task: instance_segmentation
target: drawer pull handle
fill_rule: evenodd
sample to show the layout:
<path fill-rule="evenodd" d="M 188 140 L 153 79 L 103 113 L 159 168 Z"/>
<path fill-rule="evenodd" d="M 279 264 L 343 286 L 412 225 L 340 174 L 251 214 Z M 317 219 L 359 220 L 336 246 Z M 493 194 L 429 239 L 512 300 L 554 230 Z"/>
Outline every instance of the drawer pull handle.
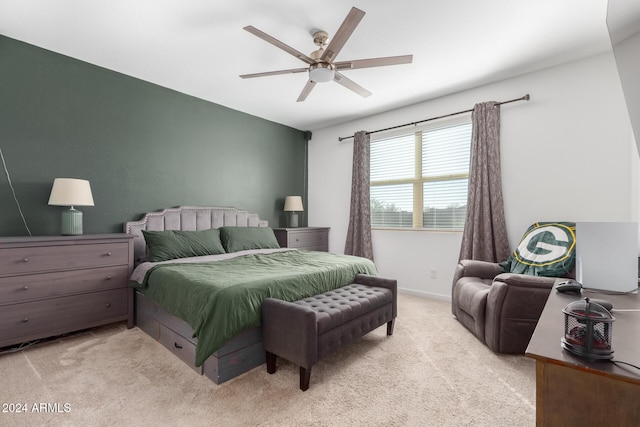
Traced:
<path fill-rule="evenodd" d="M 28 319 L 30 318 L 26 317 L 22 319 L 22 323 L 26 323 L 30 320 Z"/>
<path fill-rule="evenodd" d="M 24 291 L 26 291 L 30 288 L 26 285 L 22 287 L 23 292 Z"/>
<path fill-rule="evenodd" d="M 112 278 L 112 276 L 110 275 L 106 277 L 106 280 L 111 280 Z"/>
<path fill-rule="evenodd" d="M 113 254 L 110 252 L 108 252 L 104 255 L 106 256 L 110 256 Z"/>
<path fill-rule="evenodd" d="M 106 303 L 105 307 L 108 308 L 112 307 L 111 306 L 111 303 Z"/>
<path fill-rule="evenodd" d="M 178 344 L 179 343 L 174 342 L 174 347 L 177 349 L 183 349 L 183 346 Z"/>
<path fill-rule="evenodd" d="M 30 260 L 29 259 L 25 257 L 25 258 L 22 259 L 21 262 L 26 263 Z"/>

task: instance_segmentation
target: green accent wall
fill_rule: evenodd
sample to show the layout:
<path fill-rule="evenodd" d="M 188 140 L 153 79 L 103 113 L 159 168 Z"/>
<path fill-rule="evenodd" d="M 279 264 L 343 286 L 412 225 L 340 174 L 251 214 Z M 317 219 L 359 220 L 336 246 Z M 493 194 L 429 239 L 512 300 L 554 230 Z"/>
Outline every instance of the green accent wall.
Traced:
<path fill-rule="evenodd" d="M 282 210 L 285 195 L 303 195 L 306 204 L 306 142 L 302 131 L 256 117 L 12 39 L 0 35 L 0 144 L 17 198 L 33 235 L 60 235 L 60 213 L 67 208 L 47 205 L 53 180 L 57 177 L 83 178 L 91 182 L 95 207 L 78 207 L 84 214 L 84 233 L 122 232 L 123 222 L 138 219 L 142 213 L 180 205 L 230 206 L 257 213 L 274 227 L 286 225 Z M 0 236 L 27 235 L 4 170 L 0 170 Z"/>

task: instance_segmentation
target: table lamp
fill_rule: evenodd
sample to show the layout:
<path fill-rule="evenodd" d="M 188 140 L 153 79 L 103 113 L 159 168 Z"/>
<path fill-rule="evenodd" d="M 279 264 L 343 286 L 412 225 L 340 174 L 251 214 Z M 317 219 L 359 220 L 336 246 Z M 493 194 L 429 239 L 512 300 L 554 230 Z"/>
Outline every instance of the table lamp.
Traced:
<path fill-rule="evenodd" d="M 71 208 L 62 212 L 61 221 L 61 235 L 83 235 L 82 212 L 75 209 L 74 206 L 94 206 L 94 202 L 89 181 L 83 179 L 63 178 L 55 178 L 51 192 L 48 204 L 56 206 L 68 206 Z"/>
<path fill-rule="evenodd" d="M 291 212 L 289 218 L 289 227 L 294 228 L 298 228 L 298 214 L 295 212 L 300 212 L 304 211 L 302 200 L 301 196 L 287 196 L 285 200 L 284 209 L 285 212 Z"/>

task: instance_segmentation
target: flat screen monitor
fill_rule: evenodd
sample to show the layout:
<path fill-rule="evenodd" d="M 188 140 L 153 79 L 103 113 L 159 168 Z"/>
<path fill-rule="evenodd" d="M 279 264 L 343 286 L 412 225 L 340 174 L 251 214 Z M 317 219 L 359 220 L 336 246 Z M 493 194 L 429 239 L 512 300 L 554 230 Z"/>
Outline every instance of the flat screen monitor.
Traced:
<path fill-rule="evenodd" d="M 617 292 L 638 292 L 638 222 L 576 222 L 576 279 L 586 288 Z"/>

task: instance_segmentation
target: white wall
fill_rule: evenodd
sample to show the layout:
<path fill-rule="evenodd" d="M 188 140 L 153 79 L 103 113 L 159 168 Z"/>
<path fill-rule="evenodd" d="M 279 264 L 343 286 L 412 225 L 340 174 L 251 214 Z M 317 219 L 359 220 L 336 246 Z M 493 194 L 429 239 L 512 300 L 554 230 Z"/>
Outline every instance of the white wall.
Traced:
<path fill-rule="evenodd" d="M 472 108 L 475 103 L 492 100 L 501 101 L 516 98 L 529 92 L 532 101 L 503 104 L 501 119 L 501 145 L 502 177 L 506 219 L 511 247 L 515 247 L 526 228 L 535 221 L 638 220 L 638 157 L 613 55 L 608 53 L 565 65 L 533 73 L 397 110 L 332 127 L 314 130 L 309 146 L 309 225 L 331 227 L 329 251 L 344 252 L 350 201 L 352 139 L 339 143 L 337 137 L 352 135 L 354 131 L 378 129 Z M 416 293 L 443 298 L 450 297 L 451 280 L 457 263 L 461 234 L 420 231 L 399 231 L 373 230 L 374 257 L 380 275 L 398 279 L 400 288 Z M 437 277 L 430 277 L 433 269 Z"/>

